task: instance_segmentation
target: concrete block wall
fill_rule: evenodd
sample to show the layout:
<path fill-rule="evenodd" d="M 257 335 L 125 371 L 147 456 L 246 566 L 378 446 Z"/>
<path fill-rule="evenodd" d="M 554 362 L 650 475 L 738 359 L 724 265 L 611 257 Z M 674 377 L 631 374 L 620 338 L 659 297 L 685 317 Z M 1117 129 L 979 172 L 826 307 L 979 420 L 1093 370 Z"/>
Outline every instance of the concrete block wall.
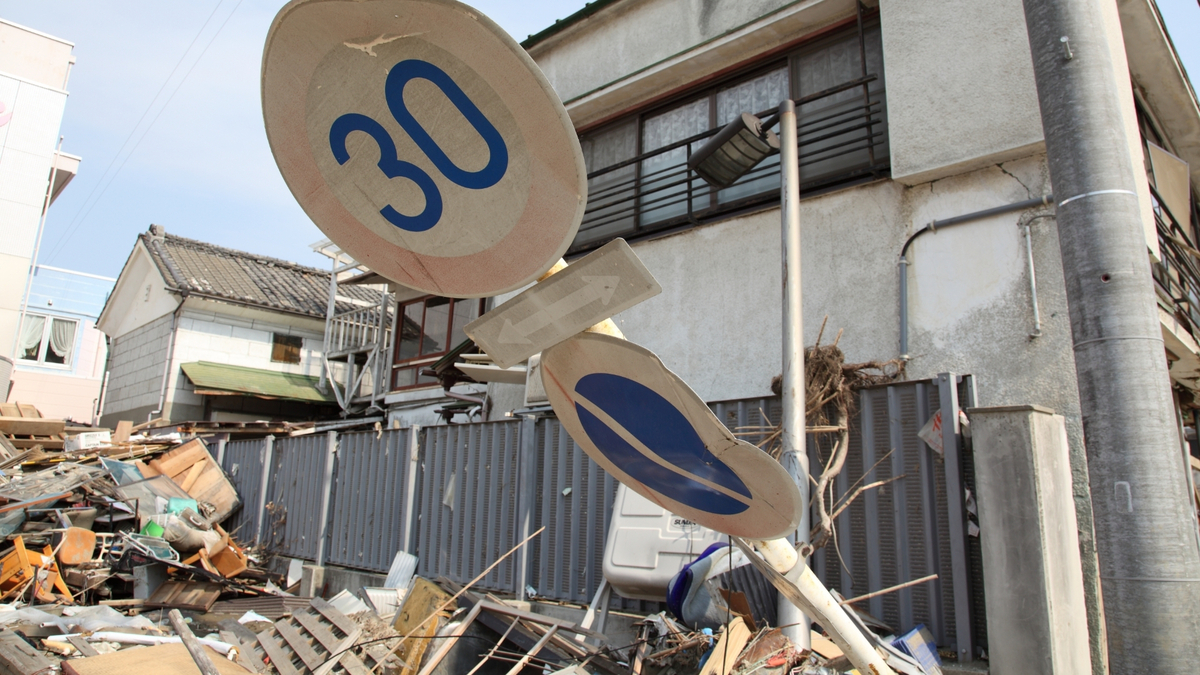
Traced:
<path fill-rule="evenodd" d="M 114 424 L 116 420 L 127 419 L 137 422 L 145 421 L 145 414 L 157 407 L 161 388 L 162 376 L 167 354 L 172 318 L 172 314 L 167 314 L 125 335 L 112 339 L 109 366 L 109 382 L 101 422 L 104 426 Z"/>

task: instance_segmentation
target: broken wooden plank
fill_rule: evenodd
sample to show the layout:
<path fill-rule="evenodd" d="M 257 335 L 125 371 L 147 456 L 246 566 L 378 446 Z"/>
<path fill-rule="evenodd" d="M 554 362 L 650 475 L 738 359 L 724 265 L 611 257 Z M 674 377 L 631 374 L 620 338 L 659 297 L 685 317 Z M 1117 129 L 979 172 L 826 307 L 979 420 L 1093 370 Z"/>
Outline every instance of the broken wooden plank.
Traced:
<path fill-rule="evenodd" d="M 326 661 L 309 643 L 307 636 L 301 634 L 291 623 L 289 619 L 281 619 L 274 624 L 276 630 L 280 636 L 287 642 L 289 647 L 295 652 L 309 669 L 315 671 Z"/>
<path fill-rule="evenodd" d="M 145 605 L 152 608 L 176 608 L 194 611 L 207 612 L 215 603 L 223 589 L 220 584 L 209 582 L 195 582 L 175 580 L 168 580 L 158 587 L 152 595 L 146 600 Z"/>
<path fill-rule="evenodd" d="M 19 417 L 32 418 L 40 418 L 43 417 L 36 407 L 31 404 L 27 404 L 18 402 L 16 404 L 19 411 Z"/>
<path fill-rule="evenodd" d="M 170 643 L 131 649 L 90 657 L 66 660 L 61 663 L 63 675 L 132 675 L 140 673 L 158 673 L 176 675 L 196 675 L 200 673 L 186 647 L 181 643 Z M 230 660 L 206 646 L 201 647 L 211 659 L 219 675 L 245 675 L 253 672 Z"/>
<path fill-rule="evenodd" d="M 219 630 L 218 634 L 221 641 L 234 646 L 237 651 L 236 661 L 244 667 L 256 673 L 261 673 L 266 670 L 266 666 L 258 655 L 251 646 L 244 643 L 238 635 L 232 631 L 228 630 Z"/>
<path fill-rule="evenodd" d="M 8 630 L 0 631 L 0 671 L 8 675 L 33 675 L 37 673 L 49 672 L 56 664 L 36 650 L 17 634 Z"/>
<path fill-rule="evenodd" d="M 333 624 L 340 630 L 347 635 L 360 632 L 361 628 L 354 622 L 324 600 L 320 598 L 313 598 L 310 605 Z"/>
<path fill-rule="evenodd" d="M 283 640 L 276 634 L 272 628 L 258 634 L 257 640 L 260 647 L 268 658 L 272 666 L 282 675 L 302 675 L 301 671 L 296 668 L 293 661 L 294 655 Z"/>
<path fill-rule="evenodd" d="M 26 439 L 22 438 L 10 438 L 10 442 L 17 450 L 39 447 L 46 450 L 62 450 L 65 442 L 61 439 L 56 439 L 45 437 L 41 438 Z"/>
<path fill-rule="evenodd" d="M 715 645 L 708 660 L 698 675 L 728 675 L 752 635 L 740 617 L 735 617 L 728 625 Z"/>
<path fill-rule="evenodd" d="M 118 421 L 112 437 L 113 443 L 123 443 L 128 442 L 132 432 L 133 425 L 131 421 L 126 420 Z"/>
<path fill-rule="evenodd" d="M 79 635 L 68 635 L 66 639 L 83 657 L 97 656 L 99 653 L 87 643 L 85 639 Z"/>
<path fill-rule="evenodd" d="M 203 675 L 220 675 L 213 661 L 204 650 L 203 645 L 196 640 L 195 636 L 184 620 L 178 609 L 172 609 L 168 614 L 169 621 L 190 655 L 194 663 Z"/>

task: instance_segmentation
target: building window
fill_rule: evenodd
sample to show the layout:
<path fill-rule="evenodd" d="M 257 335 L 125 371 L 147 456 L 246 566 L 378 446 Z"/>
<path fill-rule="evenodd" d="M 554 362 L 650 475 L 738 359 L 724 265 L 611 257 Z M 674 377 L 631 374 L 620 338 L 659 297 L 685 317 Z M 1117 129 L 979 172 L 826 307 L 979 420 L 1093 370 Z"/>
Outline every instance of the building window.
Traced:
<path fill-rule="evenodd" d="M 779 202 L 779 155 L 767 159 L 731 187 L 715 191 L 686 167 L 687 158 L 718 130 L 744 111 L 769 117 L 782 100 L 789 97 L 797 101 L 800 188 L 809 193 L 888 175 L 890 171 L 880 28 L 874 17 L 863 22 L 800 46 L 785 55 L 773 56 L 717 83 L 708 84 L 667 104 L 628 115 L 579 136 L 588 173 L 588 205 L 571 252 L 580 252 L 600 246 L 616 237 L 634 238 L 705 222 L 740 210 Z"/>
<path fill-rule="evenodd" d="M 400 304 L 393 365 L 392 389 L 401 389 L 437 384 L 436 378 L 422 375 L 420 371 L 438 360 L 467 339 L 464 326 L 482 314 L 485 300 L 481 299 L 455 299 L 431 296 Z"/>
<path fill-rule="evenodd" d="M 20 335 L 17 353 L 19 359 L 36 363 L 68 366 L 71 365 L 79 321 L 33 314 L 26 314 Z"/>
<path fill-rule="evenodd" d="M 294 364 L 301 364 L 301 350 L 303 346 L 303 338 L 299 336 L 286 335 L 280 334 L 273 334 L 273 343 L 271 361 L 276 362 Z"/>

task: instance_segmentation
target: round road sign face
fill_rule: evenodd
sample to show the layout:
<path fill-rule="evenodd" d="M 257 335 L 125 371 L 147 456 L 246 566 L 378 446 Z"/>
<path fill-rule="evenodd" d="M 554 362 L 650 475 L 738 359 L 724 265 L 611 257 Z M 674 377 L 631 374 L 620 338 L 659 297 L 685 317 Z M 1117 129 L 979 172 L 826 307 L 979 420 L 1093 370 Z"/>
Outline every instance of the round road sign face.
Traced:
<path fill-rule="evenodd" d="M 451 0 L 293 0 L 276 15 L 267 39 L 262 66 L 262 98 L 268 140 L 285 181 L 304 210 L 332 241 L 367 267 L 401 284 L 434 294 L 456 297 L 484 297 L 516 289 L 534 280 L 562 256 L 577 232 L 586 201 L 586 174 L 579 144 L 567 112 L 535 63 L 511 37 L 479 12 Z"/>
<path fill-rule="evenodd" d="M 668 370 L 653 353 L 625 340 L 585 331 L 543 352 L 541 361 L 543 383 L 552 406 L 568 433 L 598 464 L 624 484 L 665 509 L 716 531 L 752 539 L 771 539 L 791 533 L 798 527 L 803 506 L 799 490 L 781 465 L 757 447 L 735 438 L 684 381 Z"/>

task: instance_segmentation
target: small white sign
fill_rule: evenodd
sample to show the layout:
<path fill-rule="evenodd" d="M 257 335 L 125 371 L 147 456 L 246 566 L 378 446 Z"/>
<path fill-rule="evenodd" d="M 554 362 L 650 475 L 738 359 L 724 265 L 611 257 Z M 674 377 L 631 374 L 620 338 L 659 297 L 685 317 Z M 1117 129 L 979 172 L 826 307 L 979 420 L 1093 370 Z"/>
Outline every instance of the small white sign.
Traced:
<path fill-rule="evenodd" d="M 617 239 L 527 290 L 466 326 L 465 331 L 493 360 L 501 368 L 508 368 L 619 312 L 661 293 L 661 287 L 624 240 Z"/>
<path fill-rule="evenodd" d="M 918 432 L 918 437 L 931 447 L 930 448 L 940 455 L 944 453 L 943 445 L 942 424 L 941 411 L 939 410 Z"/>

